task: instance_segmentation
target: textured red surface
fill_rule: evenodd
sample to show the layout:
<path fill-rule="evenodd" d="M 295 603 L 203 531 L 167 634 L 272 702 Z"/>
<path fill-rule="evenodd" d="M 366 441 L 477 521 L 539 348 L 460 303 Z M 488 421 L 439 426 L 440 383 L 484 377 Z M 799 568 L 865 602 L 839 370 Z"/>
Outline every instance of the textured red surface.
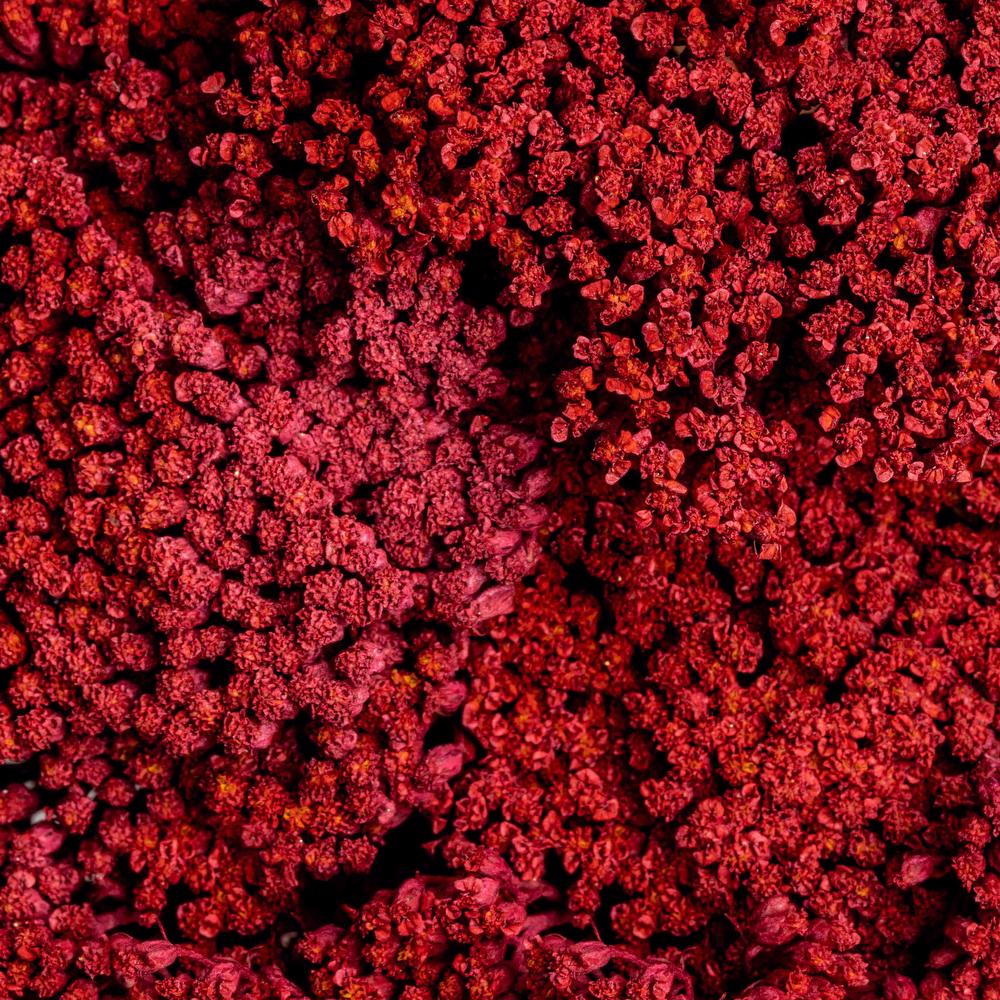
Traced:
<path fill-rule="evenodd" d="M 987 0 L 615 0 L 601 5 L 574 0 L 0 0 L 0 999 L 102 1000 L 1000 1000 L 1000 464 L 1000 8 Z"/>

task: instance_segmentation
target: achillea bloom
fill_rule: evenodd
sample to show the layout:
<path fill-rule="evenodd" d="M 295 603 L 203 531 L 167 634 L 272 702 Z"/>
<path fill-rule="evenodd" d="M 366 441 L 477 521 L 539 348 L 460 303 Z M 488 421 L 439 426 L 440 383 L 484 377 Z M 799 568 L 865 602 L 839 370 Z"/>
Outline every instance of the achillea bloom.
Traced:
<path fill-rule="evenodd" d="M 73 1000 L 341 1000 L 483 996 L 603 1000 L 992 998 L 998 987 L 997 643 L 998 414 L 997 15 L 991 3 L 613 2 L 270 0 L 236 9 L 192 0 L 0 3 L 0 521 L 0 994 Z"/>

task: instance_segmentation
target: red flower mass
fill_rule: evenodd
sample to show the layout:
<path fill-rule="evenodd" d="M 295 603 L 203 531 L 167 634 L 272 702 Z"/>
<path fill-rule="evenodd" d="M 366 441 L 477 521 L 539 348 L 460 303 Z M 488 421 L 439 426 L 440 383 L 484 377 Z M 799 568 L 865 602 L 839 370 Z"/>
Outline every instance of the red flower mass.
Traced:
<path fill-rule="evenodd" d="M 1000 1000 L 1000 6 L 983 0 L 0 0 L 0 998 L 40 1000 Z"/>

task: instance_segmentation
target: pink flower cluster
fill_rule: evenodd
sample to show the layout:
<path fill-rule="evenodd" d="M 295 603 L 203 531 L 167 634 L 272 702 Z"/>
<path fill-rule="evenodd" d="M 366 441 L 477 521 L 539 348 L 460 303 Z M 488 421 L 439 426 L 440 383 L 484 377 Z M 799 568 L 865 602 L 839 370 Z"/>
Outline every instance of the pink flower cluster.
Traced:
<path fill-rule="evenodd" d="M 54 1000 L 1000 1000 L 1000 462 L 1000 8 L 986 0 L 402 0 L 0 0 L 0 998 Z"/>

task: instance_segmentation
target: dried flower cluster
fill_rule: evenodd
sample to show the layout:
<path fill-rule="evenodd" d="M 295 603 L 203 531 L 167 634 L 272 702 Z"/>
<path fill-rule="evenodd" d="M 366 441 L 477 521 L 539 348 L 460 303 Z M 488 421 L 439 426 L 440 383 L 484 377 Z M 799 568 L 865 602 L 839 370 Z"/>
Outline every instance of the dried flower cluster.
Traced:
<path fill-rule="evenodd" d="M 1000 1000 L 1000 283 L 1000 8 L 989 0 L 403 0 L 0 0 L 0 998 L 34 1000 Z"/>

